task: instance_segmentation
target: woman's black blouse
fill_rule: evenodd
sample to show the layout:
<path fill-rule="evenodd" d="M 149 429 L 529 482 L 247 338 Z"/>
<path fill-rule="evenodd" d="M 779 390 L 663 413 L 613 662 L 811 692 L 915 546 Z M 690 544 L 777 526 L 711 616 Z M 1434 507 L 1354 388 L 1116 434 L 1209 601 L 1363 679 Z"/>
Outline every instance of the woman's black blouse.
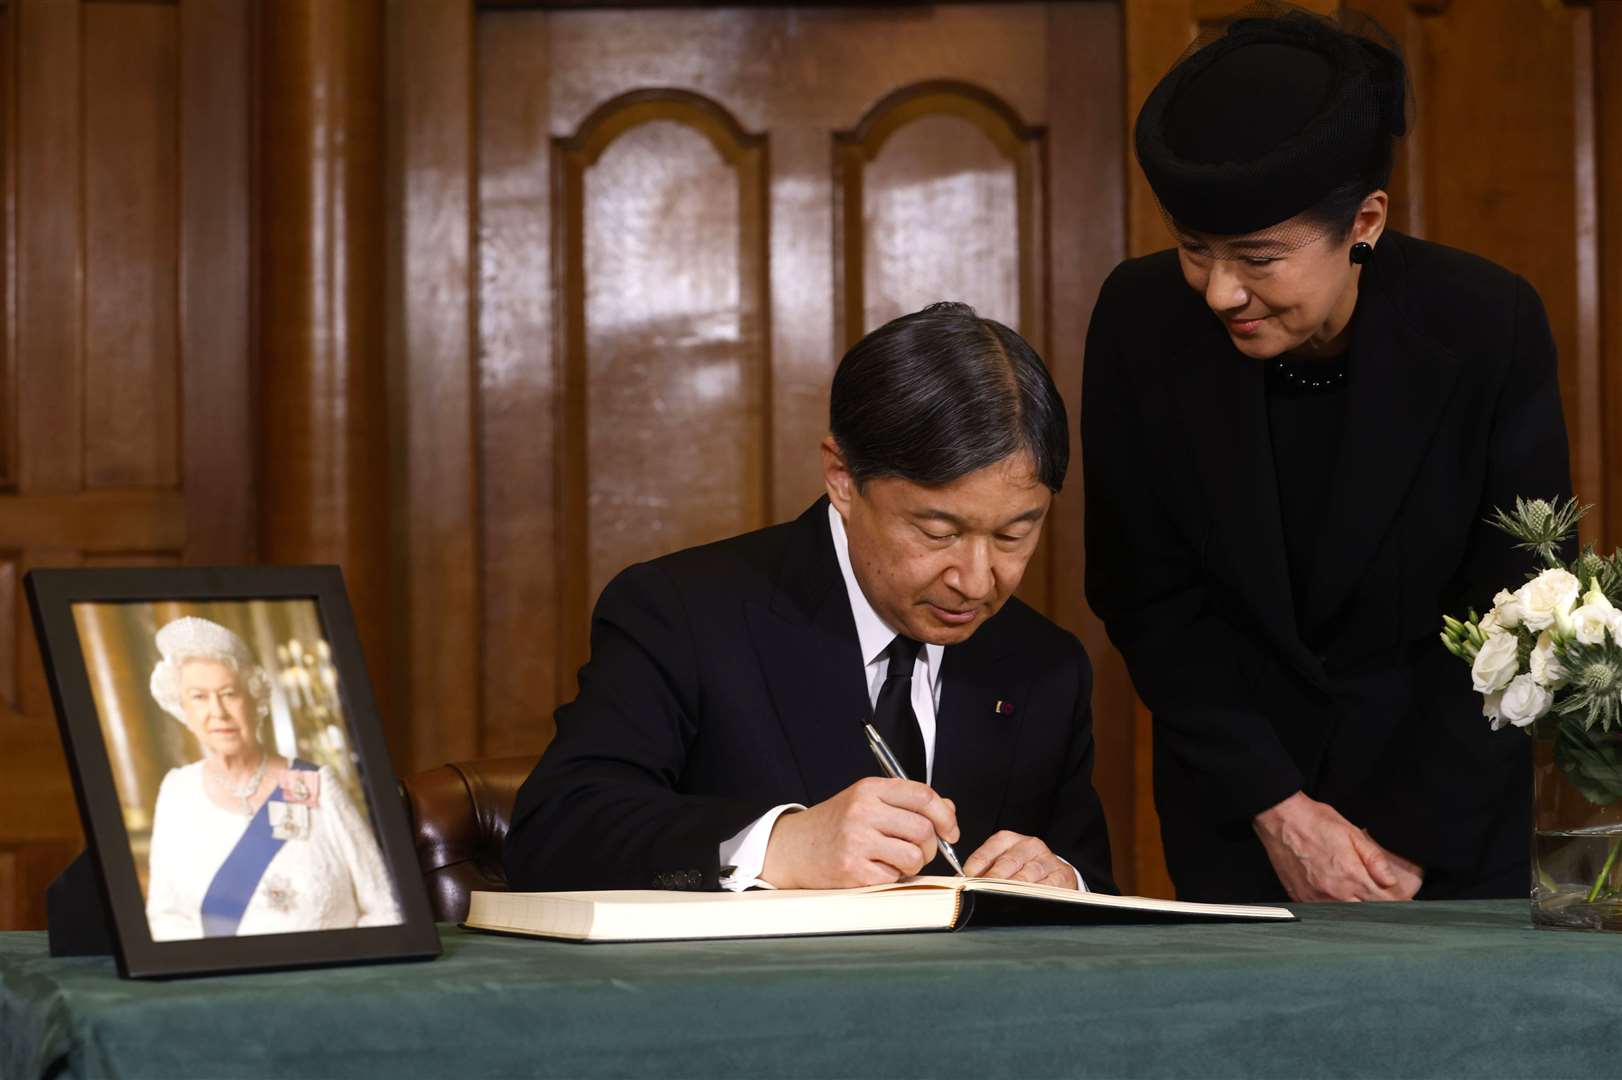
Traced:
<path fill-rule="evenodd" d="M 1270 367 L 1266 382 L 1267 410 L 1281 518 L 1293 597 L 1299 626 L 1306 621 L 1300 603 L 1307 594 L 1341 445 L 1346 411 L 1345 382 L 1325 389 L 1306 389 L 1290 383 Z M 1345 363 L 1343 359 L 1327 363 Z"/>

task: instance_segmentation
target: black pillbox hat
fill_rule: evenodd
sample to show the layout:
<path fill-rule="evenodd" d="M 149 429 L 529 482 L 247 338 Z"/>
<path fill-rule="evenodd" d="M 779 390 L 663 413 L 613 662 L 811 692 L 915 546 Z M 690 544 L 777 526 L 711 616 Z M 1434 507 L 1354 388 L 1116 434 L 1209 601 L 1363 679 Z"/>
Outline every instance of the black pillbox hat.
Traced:
<path fill-rule="evenodd" d="M 1400 56 L 1376 41 L 1342 30 L 1332 20 L 1294 10 L 1280 17 L 1237 18 L 1222 35 L 1186 55 L 1154 88 L 1139 113 L 1135 129 L 1136 156 L 1166 216 L 1185 228 L 1221 235 L 1249 233 L 1272 227 L 1310 208 L 1347 182 L 1370 175 L 1376 187 L 1385 184 L 1392 138 L 1406 134 L 1406 73 Z"/>

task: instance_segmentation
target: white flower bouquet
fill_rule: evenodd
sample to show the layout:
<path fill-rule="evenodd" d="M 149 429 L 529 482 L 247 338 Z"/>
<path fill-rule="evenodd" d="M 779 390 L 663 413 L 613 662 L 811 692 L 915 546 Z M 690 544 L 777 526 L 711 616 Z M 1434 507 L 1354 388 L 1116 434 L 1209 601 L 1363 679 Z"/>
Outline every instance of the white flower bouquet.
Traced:
<path fill-rule="evenodd" d="M 1572 499 L 1557 505 L 1545 500 L 1517 500 L 1514 512 L 1498 511 L 1489 522 L 1515 539 L 1518 547 L 1535 553 L 1544 566 L 1517 589 L 1499 591 L 1488 614 L 1460 619 L 1444 616 L 1443 645 L 1470 666 L 1473 688 L 1483 696 L 1482 711 L 1495 731 L 1510 725 L 1531 732 L 1541 719 L 1540 737 L 1552 742 L 1552 763 L 1559 773 L 1592 807 L 1608 807 L 1622 799 L 1622 609 L 1622 552 L 1600 557 L 1589 545 L 1568 565 L 1558 554 L 1587 510 Z M 1549 830 L 1547 835 L 1604 845 L 1599 874 L 1587 868 L 1581 904 L 1592 905 L 1622 894 L 1608 885 L 1622 849 L 1622 828 L 1610 823 L 1595 829 Z M 1545 859 L 1543 821 L 1536 839 L 1541 864 Z M 1552 891 L 1544 865 L 1539 874 Z"/>

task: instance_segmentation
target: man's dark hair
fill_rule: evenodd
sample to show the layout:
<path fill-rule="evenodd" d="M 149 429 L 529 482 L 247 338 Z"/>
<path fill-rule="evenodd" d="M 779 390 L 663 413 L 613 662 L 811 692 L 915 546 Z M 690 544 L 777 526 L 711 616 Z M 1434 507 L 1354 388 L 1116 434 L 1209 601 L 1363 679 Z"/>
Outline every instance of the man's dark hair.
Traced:
<path fill-rule="evenodd" d="M 1021 336 L 997 321 L 980 317 L 965 303 L 943 302 L 895 319 L 866 335 L 845 354 L 833 378 L 829 428 L 859 489 L 872 477 L 895 476 L 924 486 L 939 487 L 1022 451 L 1031 454 L 1037 480 L 1058 493 L 1068 467 L 1069 447 L 1066 408 L 1042 360 Z"/>

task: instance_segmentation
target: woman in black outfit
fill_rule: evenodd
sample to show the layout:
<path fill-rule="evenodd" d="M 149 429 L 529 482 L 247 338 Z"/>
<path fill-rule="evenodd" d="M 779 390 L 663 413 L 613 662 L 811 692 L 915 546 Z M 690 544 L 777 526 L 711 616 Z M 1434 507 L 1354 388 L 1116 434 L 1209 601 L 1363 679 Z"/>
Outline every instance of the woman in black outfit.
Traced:
<path fill-rule="evenodd" d="M 1088 336 L 1081 424 L 1086 478 L 1087 592 L 1154 717 L 1155 792 L 1169 868 L 1180 896 L 1201 900 L 1362 900 L 1526 895 L 1529 875 L 1530 740 L 1491 732 L 1468 676 L 1437 641 L 1441 613 L 1488 608 L 1495 590 L 1520 583 L 1529 562 L 1482 519 L 1517 496 L 1565 497 L 1571 484 L 1553 344 L 1541 301 L 1526 280 L 1481 258 L 1386 228 L 1393 143 L 1406 132 L 1406 73 L 1396 52 L 1324 18 L 1296 12 L 1233 22 L 1227 33 L 1182 60 L 1154 90 L 1136 121 L 1137 154 L 1179 247 L 1121 264 L 1103 285 Z"/>

